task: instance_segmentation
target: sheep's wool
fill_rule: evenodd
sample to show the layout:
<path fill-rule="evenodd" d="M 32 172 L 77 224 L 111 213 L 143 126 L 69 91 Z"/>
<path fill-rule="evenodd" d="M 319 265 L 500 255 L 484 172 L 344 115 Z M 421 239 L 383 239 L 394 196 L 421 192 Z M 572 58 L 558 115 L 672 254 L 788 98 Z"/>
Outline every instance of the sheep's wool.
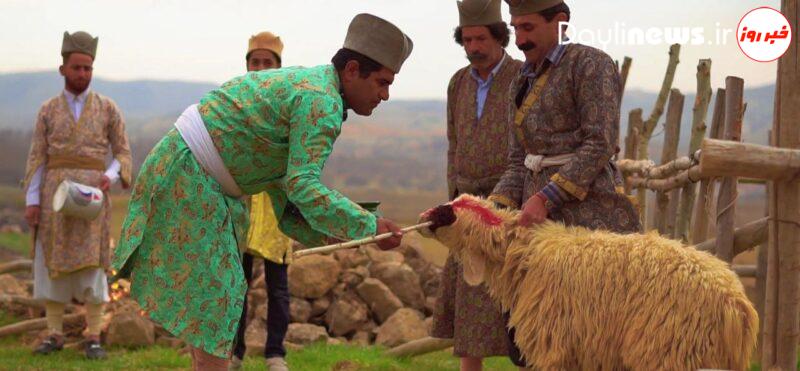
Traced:
<path fill-rule="evenodd" d="M 455 213 L 455 221 L 435 229 L 434 236 L 451 249 L 454 256 L 472 268 L 470 283 L 486 281 L 490 295 L 511 313 L 509 325 L 516 329 L 515 341 L 528 362 L 536 369 L 671 370 L 693 370 L 704 368 L 744 370 L 748 368 L 751 352 L 756 344 L 758 317 L 738 278 L 725 263 L 711 255 L 654 233 L 624 235 L 549 222 L 528 229 L 516 226 L 518 212 L 495 209 L 492 203 L 470 195 L 463 195 L 449 204 L 451 208 L 436 208 L 433 213 L 450 212 Z M 453 220 L 431 214 L 431 220 Z"/>

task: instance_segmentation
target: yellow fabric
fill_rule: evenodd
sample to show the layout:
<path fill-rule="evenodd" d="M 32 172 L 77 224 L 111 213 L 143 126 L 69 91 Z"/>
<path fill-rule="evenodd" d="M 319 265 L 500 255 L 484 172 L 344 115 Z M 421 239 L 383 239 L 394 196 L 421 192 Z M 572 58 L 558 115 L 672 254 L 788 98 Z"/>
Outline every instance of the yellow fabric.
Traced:
<path fill-rule="evenodd" d="M 509 208 L 514 209 L 518 209 L 519 205 L 508 197 L 498 194 L 493 194 L 489 196 L 488 200 L 490 201 L 499 203 Z"/>
<path fill-rule="evenodd" d="M 551 177 L 551 181 L 555 182 L 559 186 L 566 191 L 581 201 L 585 199 L 588 193 L 587 189 L 583 188 L 568 180 L 562 177 L 558 172 Z"/>
<path fill-rule="evenodd" d="M 287 264 L 291 263 L 292 245 L 291 239 L 285 235 L 278 229 L 276 216 L 275 217 L 271 200 L 266 192 L 262 192 L 251 197 L 250 218 L 250 227 L 247 240 L 248 253 L 258 256 L 279 264 Z"/>
<path fill-rule="evenodd" d="M 45 302 L 45 308 L 47 325 L 48 329 L 51 334 L 63 334 L 63 317 L 65 308 L 65 304 L 49 300 Z"/>
<path fill-rule="evenodd" d="M 248 54 L 253 51 L 259 49 L 265 49 L 271 51 L 276 54 L 280 59 L 284 46 L 280 38 L 272 33 L 265 31 L 251 36 L 248 42 L 248 48 L 247 52 Z"/>
<path fill-rule="evenodd" d="M 85 304 L 86 310 L 87 334 L 90 335 L 100 335 L 102 327 L 102 316 L 104 307 L 104 303 L 98 303 L 96 304 L 90 303 Z"/>
<path fill-rule="evenodd" d="M 101 159 L 84 157 L 69 155 L 54 155 L 48 157 L 46 164 L 46 169 L 56 169 L 60 168 L 75 169 L 83 169 L 105 171 L 106 169 L 105 161 Z"/>

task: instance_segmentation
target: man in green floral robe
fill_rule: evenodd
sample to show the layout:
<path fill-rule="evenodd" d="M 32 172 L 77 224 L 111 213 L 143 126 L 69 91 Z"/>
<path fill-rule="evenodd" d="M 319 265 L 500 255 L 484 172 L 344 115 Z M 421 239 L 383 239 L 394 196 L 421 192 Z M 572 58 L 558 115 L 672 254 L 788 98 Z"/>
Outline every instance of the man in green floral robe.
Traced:
<path fill-rule="evenodd" d="M 393 231 L 395 236 L 378 244 L 386 250 L 400 245 L 400 229 L 392 222 L 374 215 L 320 182 L 320 175 L 349 108 L 361 115 L 369 115 L 380 102 L 388 99 L 388 89 L 413 47 L 411 40 L 390 22 L 368 14 L 359 14 L 351 22 L 344 45 L 332 59 L 332 64 L 308 68 L 295 67 L 254 72 L 233 79 L 203 97 L 199 104 L 186 110 L 173 129 L 158 143 L 145 160 L 134 188 L 119 245 L 115 252 L 113 263 L 119 277 L 130 277 L 132 295 L 155 322 L 191 346 L 194 368 L 225 369 L 238 323 L 246 285 L 241 268 L 239 247 L 243 247 L 247 229 L 247 213 L 240 196 L 269 192 L 281 231 L 307 246 L 320 245 L 332 239 L 351 240 Z M 201 130 L 211 139 L 197 144 L 182 122 L 201 119 Z M 222 170 L 214 166 L 213 157 L 221 159 Z"/>

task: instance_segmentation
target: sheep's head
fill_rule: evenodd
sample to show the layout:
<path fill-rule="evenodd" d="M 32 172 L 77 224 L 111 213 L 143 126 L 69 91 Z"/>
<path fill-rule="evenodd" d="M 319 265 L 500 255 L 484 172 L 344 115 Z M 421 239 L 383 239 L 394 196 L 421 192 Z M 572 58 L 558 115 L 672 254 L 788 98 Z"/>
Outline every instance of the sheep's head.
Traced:
<path fill-rule="evenodd" d="M 435 207 L 427 211 L 420 216 L 420 222 L 430 221 L 434 223 L 427 230 L 423 230 L 421 234 L 437 239 L 450 249 L 455 258 L 462 263 L 465 281 L 472 285 L 477 285 L 483 282 L 487 264 L 502 264 L 507 246 L 508 233 L 516 227 L 516 212 L 504 210 L 498 210 L 493 203 L 479 197 L 465 194 L 449 203 Z"/>

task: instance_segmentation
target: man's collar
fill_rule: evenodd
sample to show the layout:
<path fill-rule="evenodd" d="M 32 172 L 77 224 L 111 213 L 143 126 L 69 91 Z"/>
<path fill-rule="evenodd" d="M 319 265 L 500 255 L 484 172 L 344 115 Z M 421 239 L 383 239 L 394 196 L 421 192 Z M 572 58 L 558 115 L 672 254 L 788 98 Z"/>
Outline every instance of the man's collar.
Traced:
<path fill-rule="evenodd" d="M 65 97 L 68 101 L 72 102 L 76 101 L 85 102 L 88 95 L 89 88 L 88 90 L 88 88 L 81 93 L 77 95 L 74 94 L 70 92 L 66 89 L 62 90 Z"/>
<path fill-rule="evenodd" d="M 470 67 L 470 73 L 472 77 L 479 81 L 487 81 L 490 80 L 498 73 L 506 59 L 506 55 L 505 50 L 500 60 L 491 71 L 489 75 L 486 80 L 483 80 L 480 76 L 477 71 L 474 67 Z"/>
<path fill-rule="evenodd" d="M 568 44 L 558 43 L 545 55 L 545 60 L 552 66 L 557 66 L 563 58 L 567 48 Z M 527 75 L 536 74 L 537 66 L 529 62 L 525 62 L 522 67 L 522 73 Z M 568 39 L 563 40 L 568 42 Z"/>

